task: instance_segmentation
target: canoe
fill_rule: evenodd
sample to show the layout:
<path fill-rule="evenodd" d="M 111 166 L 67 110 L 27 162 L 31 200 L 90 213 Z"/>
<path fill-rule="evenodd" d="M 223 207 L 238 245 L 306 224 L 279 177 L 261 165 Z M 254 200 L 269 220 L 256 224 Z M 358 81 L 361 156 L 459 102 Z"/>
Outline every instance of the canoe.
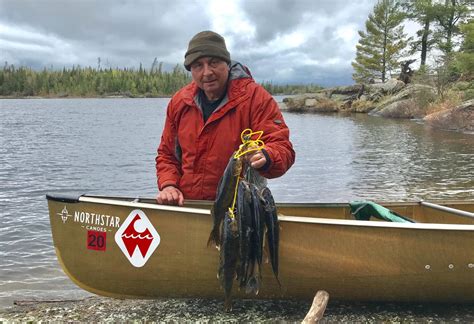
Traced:
<path fill-rule="evenodd" d="M 355 220 L 347 203 L 278 203 L 280 226 L 280 289 L 268 262 L 263 265 L 262 288 L 257 296 L 248 295 L 234 287 L 233 294 L 234 298 L 311 299 L 318 290 L 326 290 L 335 300 L 360 301 L 444 302 L 474 303 L 474 201 L 417 202 L 378 202 L 384 206 L 413 220 L 417 223 L 398 223 L 374 220 Z M 157 205 L 153 199 L 83 195 L 78 197 L 70 197 L 63 195 L 47 195 L 52 234 L 57 257 L 64 271 L 79 287 L 99 295 L 123 298 L 200 297 L 223 297 L 223 292 L 216 278 L 219 254 L 215 248 L 205 246 L 212 224 L 209 210 L 212 203 L 201 201 L 187 201 L 184 207 Z"/>

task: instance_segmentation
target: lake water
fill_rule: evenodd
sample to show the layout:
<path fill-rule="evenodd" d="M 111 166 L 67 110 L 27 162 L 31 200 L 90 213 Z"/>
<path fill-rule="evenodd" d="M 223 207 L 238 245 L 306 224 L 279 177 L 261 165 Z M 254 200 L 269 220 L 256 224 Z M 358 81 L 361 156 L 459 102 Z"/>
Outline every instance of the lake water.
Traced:
<path fill-rule="evenodd" d="M 62 271 L 56 259 L 49 227 L 46 193 L 79 193 L 132 196 L 154 196 L 157 192 L 154 160 L 162 129 L 168 99 L 39 99 L 35 100 L 0 100 L 0 307 L 12 305 L 12 300 L 38 298 L 75 298 L 89 295 L 71 282 Z M 357 199 L 384 200 L 474 199 L 474 135 L 435 130 L 413 121 L 383 119 L 362 114 L 352 115 L 313 115 L 284 113 L 285 119 L 291 130 L 291 137 L 296 153 L 296 163 L 283 178 L 268 181 L 276 200 L 281 202 L 346 201 Z"/>

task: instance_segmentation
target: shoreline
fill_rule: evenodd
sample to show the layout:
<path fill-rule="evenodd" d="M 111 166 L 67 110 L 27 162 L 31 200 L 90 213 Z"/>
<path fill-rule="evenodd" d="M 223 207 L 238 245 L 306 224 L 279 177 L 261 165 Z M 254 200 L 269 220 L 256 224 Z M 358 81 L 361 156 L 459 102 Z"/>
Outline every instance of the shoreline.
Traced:
<path fill-rule="evenodd" d="M 230 313 L 223 312 L 223 299 L 183 298 L 167 298 L 151 300 L 131 299 L 124 300 L 97 296 L 76 300 L 54 301 L 24 301 L 5 310 L 0 310 L 0 321 L 66 321 L 95 322 L 99 321 L 182 322 L 219 322 L 223 321 L 242 322 L 301 322 L 309 310 L 312 300 L 279 300 L 235 299 L 233 305 L 233 309 Z M 334 301 L 330 299 L 322 320 L 324 322 L 447 322 L 455 321 L 466 322 L 474 322 L 474 304 L 452 304 L 390 303 L 348 302 Z"/>
<path fill-rule="evenodd" d="M 46 96 L 48 97 L 42 96 L 0 96 L 0 100 L 5 99 L 138 99 L 161 98 L 170 98 L 173 96 L 135 96 L 115 95 L 110 95 L 106 96 L 83 96 L 85 97 L 79 96 Z"/>
<path fill-rule="evenodd" d="M 119 95 L 115 95 L 93 96 L 39 96 L 4 96 L 0 95 L 0 100 L 5 99 L 137 99 L 160 98 L 172 98 L 173 94 L 169 95 L 161 95 L 155 96 L 139 95 L 135 96 Z M 284 97 L 291 97 L 296 95 L 286 94 L 274 94 L 273 97 L 277 96 Z"/>

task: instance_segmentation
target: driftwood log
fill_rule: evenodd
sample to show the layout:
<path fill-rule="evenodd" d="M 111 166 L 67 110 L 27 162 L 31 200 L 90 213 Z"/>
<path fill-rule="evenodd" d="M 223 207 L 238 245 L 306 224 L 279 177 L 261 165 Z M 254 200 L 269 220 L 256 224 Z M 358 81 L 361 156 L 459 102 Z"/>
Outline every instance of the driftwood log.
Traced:
<path fill-rule="evenodd" d="M 414 72 L 409 66 L 411 64 L 415 62 L 417 60 L 415 59 L 411 59 L 401 63 L 401 71 L 398 79 L 402 81 L 406 84 L 410 83 Z"/>
<path fill-rule="evenodd" d="M 312 306 L 306 316 L 302 322 L 303 323 L 305 324 L 316 323 L 320 320 L 321 320 L 324 314 L 327 304 L 329 300 L 329 293 L 323 290 L 319 290 L 316 294 L 313 300 Z"/>

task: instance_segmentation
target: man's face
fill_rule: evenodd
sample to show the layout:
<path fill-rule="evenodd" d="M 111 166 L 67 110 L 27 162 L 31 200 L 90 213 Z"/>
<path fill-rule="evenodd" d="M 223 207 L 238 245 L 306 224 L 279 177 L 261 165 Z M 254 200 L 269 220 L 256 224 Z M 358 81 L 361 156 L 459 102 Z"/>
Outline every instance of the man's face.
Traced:
<path fill-rule="evenodd" d="M 226 62 L 218 58 L 212 57 L 201 57 L 192 63 L 190 67 L 193 80 L 195 81 L 199 88 L 203 90 L 209 100 L 215 100 L 222 96 L 226 88 L 226 84 L 229 73 L 229 67 Z"/>

